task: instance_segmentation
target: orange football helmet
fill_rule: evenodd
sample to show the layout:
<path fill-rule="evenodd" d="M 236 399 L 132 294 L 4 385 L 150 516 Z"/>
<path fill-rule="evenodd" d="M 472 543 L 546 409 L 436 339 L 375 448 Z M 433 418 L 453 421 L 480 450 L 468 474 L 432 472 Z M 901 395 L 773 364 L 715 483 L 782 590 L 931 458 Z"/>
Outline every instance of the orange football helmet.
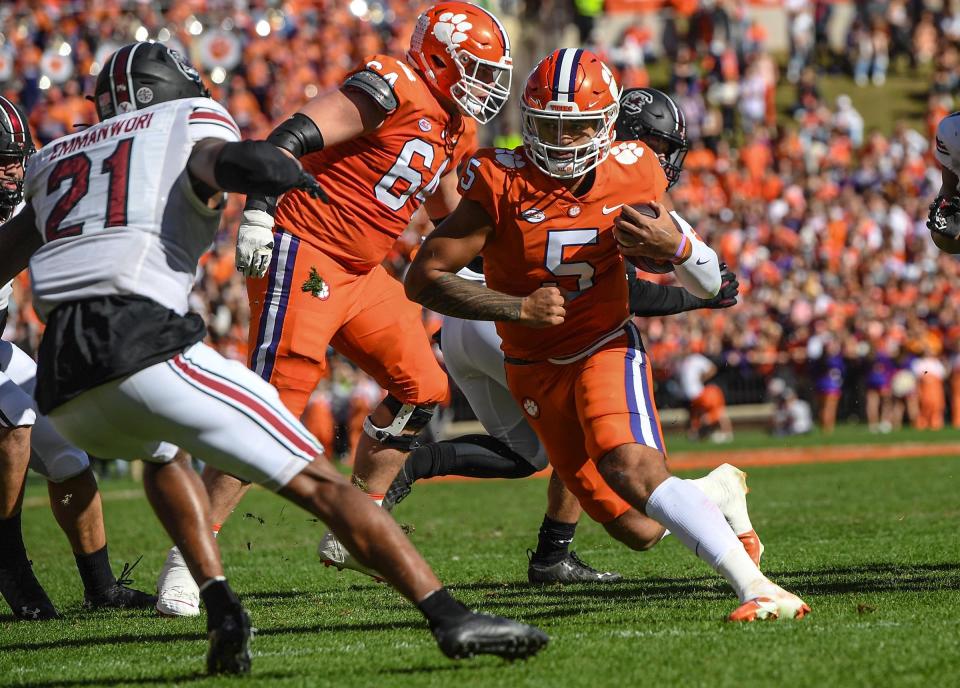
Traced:
<path fill-rule="evenodd" d="M 615 123 L 619 109 L 617 85 L 610 69 L 592 52 L 575 48 L 558 49 L 540 62 L 529 75 L 521 102 L 522 136 L 527 157 L 544 173 L 557 178 L 579 177 L 605 160 L 615 137 Z"/>
<path fill-rule="evenodd" d="M 509 95 L 512 71 L 512 62 L 508 35 L 500 22 L 494 15 L 479 7 L 466 2 L 441 2 L 419 16 L 411 41 L 409 56 L 416 67 L 423 74 L 434 93 L 445 99 L 452 99 L 463 113 L 482 123 L 488 122 L 500 112 Z"/>

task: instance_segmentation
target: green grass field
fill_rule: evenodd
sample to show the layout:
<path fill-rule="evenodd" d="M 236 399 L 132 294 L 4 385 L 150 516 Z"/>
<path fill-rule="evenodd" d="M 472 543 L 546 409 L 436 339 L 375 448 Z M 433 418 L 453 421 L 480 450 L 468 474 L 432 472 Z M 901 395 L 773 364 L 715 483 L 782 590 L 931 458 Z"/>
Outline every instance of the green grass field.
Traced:
<path fill-rule="evenodd" d="M 680 686 L 765 685 L 868 686 L 947 685 L 960 659 L 956 622 L 960 609 L 960 503 L 956 498 L 960 460 L 948 457 L 884 462 L 789 466 L 750 470 L 751 506 L 755 523 L 768 548 L 763 566 L 774 579 L 805 597 L 814 613 L 802 621 L 732 626 L 721 621 L 736 603 L 727 587 L 672 538 L 645 554 L 632 553 L 607 538 L 597 524 L 583 523 L 574 546 L 593 565 L 622 571 L 627 581 L 606 587 L 572 586 L 533 590 L 525 584 L 526 548 L 534 546 L 547 486 L 544 480 L 420 484 L 397 512 L 398 520 L 415 525 L 414 541 L 447 583 L 471 606 L 537 623 L 552 636 L 551 645 L 535 659 L 511 664 L 492 658 L 453 663 L 439 654 L 418 613 L 387 588 L 350 572 L 338 573 L 320 567 L 313 551 L 323 526 L 264 490 L 251 493 L 219 538 L 231 580 L 249 608 L 259 632 L 254 643 L 254 670 L 242 685 L 365 686 L 597 686 L 620 685 Z M 0 684 L 41 686 L 202 685 L 233 682 L 204 678 L 205 628 L 203 619 L 159 619 L 145 613 L 83 613 L 79 606 L 83 595 L 67 544 L 41 500 L 42 486 L 31 485 L 24 521 L 28 548 L 42 582 L 67 619 L 38 625 L 0 620 Z M 105 485 L 105 509 L 114 568 L 145 555 L 135 574 L 139 587 L 151 588 L 168 542 L 134 483 Z"/>
<path fill-rule="evenodd" d="M 871 445 L 955 443 L 960 442 L 960 430 L 948 427 L 936 432 L 924 431 L 908 428 L 885 434 L 870 433 L 865 425 L 848 424 L 838 425 L 833 435 L 826 435 L 818 428 L 808 434 L 778 440 L 773 438 L 765 431 L 750 429 L 736 431 L 734 442 L 720 445 L 707 441 L 694 441 L 689 439 L 676 427 L 665 426 L 667 446 L 671 453 L 682 452 L 722 452 L 726 450 L 752 449 L 785 447 L 792 448 L 827 446 Z"/>

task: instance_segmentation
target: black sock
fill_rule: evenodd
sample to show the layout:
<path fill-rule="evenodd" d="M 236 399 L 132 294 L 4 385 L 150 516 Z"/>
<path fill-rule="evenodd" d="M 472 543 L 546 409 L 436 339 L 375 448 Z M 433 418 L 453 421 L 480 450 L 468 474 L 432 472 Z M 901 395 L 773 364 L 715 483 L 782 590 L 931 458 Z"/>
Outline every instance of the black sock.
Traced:
<path fill-rule="evenodd" d="M 550 565 L 561 561 L 567 554 L 575 533 L 576 523 L 570 524 L 556 521 L 545 515 L 539 531 L 538 547 L 532 558 L 539 563 Z"/>
<path fill-rule="evenodd" d="M 536 469 L 530 462 L 495 438 L 484 435 L 468 435 L 451 440 L 424 444 L 411 453 L 404 465 L 404 472 L 411 481 L 437 476 L 454 475 L 479 478 L 498 478 L 513 479 L 526 477 L 534 473 Z"/>
<path fill-rule="evenodd" d="M 209 580 L 201 589 L 200 594 L 207 611 L 207 624 L 208 630 L 219 627 L 226 616 L 242 608 L 239 599 L 224 578 L 224 580 Z"/>
<path fill-rule="evenodd" d="M 446 588 L 440 588 L 416 605 L 427 620 L 431 629 L 445 626 L 461 621 L 465 616 L 470 614 L 470 610 L 452 596 Z"/>
<path fill-rule="evenodd" d="M 0 567 L 9 570 L 13 570 L 25 565 L 29 565 L 22 536 L 21 523 L 21 511 L 7 519 L 0 519 Z"/>
<path fill-rule="evenodd" d="M 116 583 L 109 561 L 107 545 L 99 550 L 89 554 L 75 554 L 76 562 L 87 596 L 95 596 L 102 594 Z"/>

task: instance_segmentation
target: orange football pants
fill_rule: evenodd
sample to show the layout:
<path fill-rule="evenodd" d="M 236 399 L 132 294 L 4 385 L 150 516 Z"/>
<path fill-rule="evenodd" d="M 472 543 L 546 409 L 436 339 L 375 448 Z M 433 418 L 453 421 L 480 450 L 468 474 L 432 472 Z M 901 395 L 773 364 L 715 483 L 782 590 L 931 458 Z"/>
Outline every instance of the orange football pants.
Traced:
<path fill-rule="evenodd" d="M 665 454 L 662 432 L 653 394 L 652 365 L 643 348 L 639 333 L 631 322 L 623 334 L 582 359 L 562 365 L 545 362 L 526 364 L 506 364 L 507 381 L 511 392 L 544 446 L 549 460 L 556 472 L 590 517 L 601 523 L 610 522 L 630 509 L 630 505 L 614 492 L 599 473 L 596 462 L 616 447 L 632 443 L 645 445 Z"/>
<path fill-rule="evenodd" d="M 327 346 L 352 361 L 391 394 L 404 403 L 431 405 L 446 401 L 449 395 L 447 376 L 438 363 L 421 322 L 421 308 L 406 298 L 402 285 L 379 265 L 365 275 L 351 272 L 319 250 L 289 233 L 278 231 L 272 260 L 266 277 L 248 279 L 247 287 L 251 310 L 249 367 L 276 387 L 284 404 L 297 416 L 302 414 L 312 393 L 325 371 Z"/>

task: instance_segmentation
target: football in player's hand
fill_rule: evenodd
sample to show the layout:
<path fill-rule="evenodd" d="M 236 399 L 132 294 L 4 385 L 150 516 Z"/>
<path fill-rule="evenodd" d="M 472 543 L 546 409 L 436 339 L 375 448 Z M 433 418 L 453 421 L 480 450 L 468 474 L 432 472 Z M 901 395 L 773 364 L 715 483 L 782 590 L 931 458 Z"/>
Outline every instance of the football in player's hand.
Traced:
<path fill-rule="evenodd" d="M 641 256 L 631 256 L 627 259 L 639 269 L 646 272 L 656 274 L 662 274 L 669 273 L 674 271 L 674 264 L 668 261 L 660 261 Z"/>
<path fill-rule="evenodd" d="M 616 239 L 622 246 L 627 247 L 635 246 L 638 242 L 637 237 L 630 232 L 624 231 L 614 226 L 614 235 Z M 659 216 L 658 210 L 652 205 L 645 203 L 631 204 L 631 207 L 642 215 L 655 219 Z"/>
<path fill-rule="evenodd" d="M 662 274 L 674 271 L 674 265 L 668 261 L 660 261 L 642 256 L 630 256 L 629 260 L 639 269 L 649 273 Z M 637 245 L 639 239 L 631 232 L 614 227 L 614 236 L 621 245 L 628 248 Z M 659 211 L 655 206 L 645 203 L 631 204 L 632 208 L 644 216 L 656 219 L 659 215 Z"/>

